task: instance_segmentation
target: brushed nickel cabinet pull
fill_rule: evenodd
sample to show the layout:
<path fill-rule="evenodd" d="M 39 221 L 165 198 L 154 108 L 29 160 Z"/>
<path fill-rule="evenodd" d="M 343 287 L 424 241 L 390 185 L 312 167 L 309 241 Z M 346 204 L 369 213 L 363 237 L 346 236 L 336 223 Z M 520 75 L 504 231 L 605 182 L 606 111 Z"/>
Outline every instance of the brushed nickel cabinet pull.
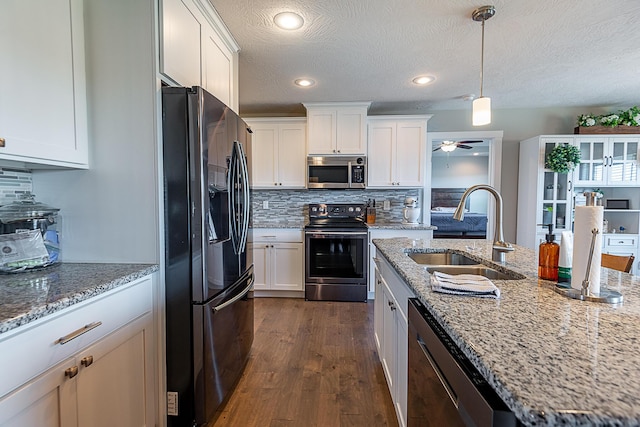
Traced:
<path fill-rule="evenodd" d="M 80 336 L 101 325 L 102 323 L 101 321 L 97 321 L 86 325 L 78 330 L 71 332 L 71 333 L 60 338 L 54 343 L 63 345 Z"/>
<path fill-rule="evenodd" d="M 89 367 L 93 362 L 93 358 L 92 354 L 81 359 L 81 365 L 85 367 Z"/>
<path fill-rule="evenodd" d="M 6 142 L 5 138 L 0 138 L 0 148 L 3 147 L 5 147 L 5 142 Z"/>
<path fill-rule="evenodd" d="M 75 377 L 78 373 L 78 367 L 76 366 L 72 366 L 74 367 L 67 368 L 65 371 L 65 377 L 71 378 Z"/>

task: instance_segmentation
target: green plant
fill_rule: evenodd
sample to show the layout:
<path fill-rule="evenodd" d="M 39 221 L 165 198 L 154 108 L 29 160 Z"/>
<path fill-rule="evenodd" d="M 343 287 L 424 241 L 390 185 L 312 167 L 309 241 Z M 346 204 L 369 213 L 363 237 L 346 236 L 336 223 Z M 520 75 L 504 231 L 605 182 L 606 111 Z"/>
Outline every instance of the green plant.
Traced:
<path fill-rule="evenodd" d="M 557 173 L 568 173 L 574 169 L 580 162 L 580 152 L 578 148 L 572 145 L 566 144 L 560 144 L 553 148 L 546 158 L 545 167 Z"/>
<path fill-rule="evenodd" d="M 610 113 L 598 116 L 591 114 L 587 114 L 579 115 L 577 119 L 578 126 L 583 127 L 588 127 L 598 125 L 610 127 L 615 127 L 620 125 L 631 126 L 640 126 L 640 107 L 635 106 L 625 110 L 621 110 L 617 113 Z"/>

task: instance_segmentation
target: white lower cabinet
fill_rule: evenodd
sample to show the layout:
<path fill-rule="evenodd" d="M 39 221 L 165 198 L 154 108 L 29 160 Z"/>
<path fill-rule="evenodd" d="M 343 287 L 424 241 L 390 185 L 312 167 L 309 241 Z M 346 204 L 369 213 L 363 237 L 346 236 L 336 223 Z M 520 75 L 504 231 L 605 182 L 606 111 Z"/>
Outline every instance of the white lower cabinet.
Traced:
<path fill-rule="evenodd" d="M 408 347 L 408 320 L 407 316 L 408 304 L 408 299 L 415 296 L 412 292 L 383 257 L 377 257 L 375 271 L 374 330 L 374 335 L 376 344 L 398 420 L 399 426 L 406 426 L 407 406 Z"/>
<path fill-rule="evenodd" d="M 252 251 L 253 256 L 255 279 L 254 289 L 257 297 L 262 295 L 259 291 L 288 291 L 295 292 L 295 294 L 285 294 L 281 296 L 303 296 L 304 288 L 304 252 L 302 240 L 302 230 L 258 229 L 254 229 L 252 242 L 248 244 L 248 250 Z"/>
<path fill-rule="evenodd" d="M 630 274 L 638 275 L 638 234 L 603 234 L 603 247 L 602 252 L 607 254 L 625 256 L 634 255 L 635 260 L 631 268 Z"/>
<path fill-rule="evenodd" d="M 153 341 L 152 280 L 150 276 L 83 303 L 78 307 L 73 306 L 58 313 L 49 321 L 45 318 L 35 325 L 28 324 L 9 332 L 9 336 L 0 340 L 0 368 L 4 384 L 0 392 L 0 425 L 5 426 L 150 426 L 156 423 Z M 59 338 L 71 336 L 80 331 L 84 332 L 63 345 L 58 342 Z M 98 325 L 92 329 L 86 328 L 88 324 Z M 86 324 L 86 318 L 96 319 Z"/>

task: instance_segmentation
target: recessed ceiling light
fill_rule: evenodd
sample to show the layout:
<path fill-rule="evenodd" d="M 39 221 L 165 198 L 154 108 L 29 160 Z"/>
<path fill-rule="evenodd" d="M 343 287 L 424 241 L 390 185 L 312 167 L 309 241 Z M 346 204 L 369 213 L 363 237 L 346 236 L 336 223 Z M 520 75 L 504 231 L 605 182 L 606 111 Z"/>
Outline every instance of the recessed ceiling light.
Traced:
<path fill-rule="evenodd" d="M 303 18 L 299 15 L 295 13 L 291 12 L 283 12 L 275 15 L 274 20 L 275 23 L 279 28 L 287 30 L 295 30 L 301 28 L 304 23 Z"/>
<path fill-rule="evenodd" d="M 412 80 L 414 84 L 421 85 L 426 85 L 435 81 L 435 77 L 433 76 L 426 75 L 424 76 L 419 76 L 415 78 Z"/>
<path fill-rule="evenodd" d="M 307 88 L 305 87 L 308 87 L 313 86 L 315 83 L 315 81 L 311 79 L 307 79 L 303 78 L 301 79 L 297 79 L 293 82 L 298 86 Z"/>

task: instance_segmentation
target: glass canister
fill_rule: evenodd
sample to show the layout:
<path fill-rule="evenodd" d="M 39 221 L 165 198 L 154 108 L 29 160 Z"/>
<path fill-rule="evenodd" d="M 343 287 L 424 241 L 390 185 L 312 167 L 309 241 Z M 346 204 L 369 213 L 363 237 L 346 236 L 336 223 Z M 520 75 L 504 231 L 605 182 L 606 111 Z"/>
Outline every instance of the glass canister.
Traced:
<path fill-rule="evenodd" d="M 28 192 L 19 196 L 19 199 L 0 208 L 0 271 L 12 272 L 44 267 L 60 262 L 60 221 L 59 208 L 55 208 L 35 200 L 35 195 Z"/>

